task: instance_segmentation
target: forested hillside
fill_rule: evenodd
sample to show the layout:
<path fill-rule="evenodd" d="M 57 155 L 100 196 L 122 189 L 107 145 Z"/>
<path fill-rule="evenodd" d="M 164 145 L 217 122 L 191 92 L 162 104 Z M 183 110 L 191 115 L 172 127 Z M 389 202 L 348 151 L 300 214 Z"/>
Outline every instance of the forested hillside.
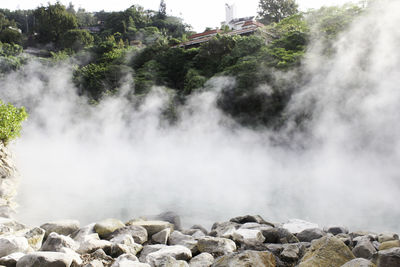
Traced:
<path fill-rule="evenodd" d="M 192 33 L 190 26 L 182 22 L 181 18 L 166 15 L 166 3 L 161 1 L 159 11 L 145 10 L 139 6 L 134 5 L 121 12 L 108 12 L 102 11 L 91 13 L 81 9 L 76 10 L 72 4 L 66 7 L 59 3 L 39 7 L 34 10 L 0 10 L 0 70 L 3 75 L 23 67 L 27 62 L 38 59 L 47 64 L 70 64 L 74 70 L 73 80 L 80 95 L 87 98 L 89 102 L 95 104 L 119 92 L 122 87 L 129 88 L 125 95 L 146 95 L 154 85 L 166 87 L 172 96 L 170 108 L 164 113 L 172 123 L 176 118 L 174 111 L 177 106 L 185 102 L 187 96 L 207 87 L 210 78 L 218 76 L 227 76 L 235 78 L 235 83 L 227 88 L 221 88 L 218 104 L 219 108 L 242 124 L 253 127 L 265 126 L 278 129 L 285 120 L 285 108 L 293 93 L 308 79 L 307 74 L 301 71 L 302 60 L 310 44 L 319 44 L 327 57 L 334 53 L 333 41 L 348 24 L 368 8 L 363 5 L 346 5 L 339 7 L 327 7 L 306 12 L 299 12 L 294 1 L 280 1 L 282 6 L 272 7 L 265 0 L 260 2 L 258 20 L 266 24 L 254 34 L 247 36 L 218 34 L 211 40 L 198 47 L 187 49 L 175 45 L 188 40 Z M 299 124 L 307 114 L 299 114 Z M 223 31 L 229 33 L 230 29 L 225 27 Z"/>

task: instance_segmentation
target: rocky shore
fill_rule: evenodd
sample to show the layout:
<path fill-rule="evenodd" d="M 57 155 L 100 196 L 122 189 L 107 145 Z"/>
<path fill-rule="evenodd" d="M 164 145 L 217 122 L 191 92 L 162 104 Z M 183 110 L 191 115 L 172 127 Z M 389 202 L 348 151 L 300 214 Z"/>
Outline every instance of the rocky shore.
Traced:
<path fill-rule="evenodd" d="M 381 267 L 393 267 L 400 266 L 400 245 L 399 236 L 394 233 L 374 233 L 366 231 L 349 232 L 348 228 L 341 226 L 319 227 L 315 224 L 300 220 L 292 220 L 284 224 L 268 222 L 258 215 L 253 216 L 249 215 L 233 218 L 224 222 L 216 222 L 209 230 L 197 224 L 189 228 L 182 228 L 180 217 L 172 212 L 167 212 L 147 220 L 143 218 L 135 219 L 125 222 L 112 218 L 83 226 L 78 221 L 72 220 L 49 222 L 37 227 L 28 227 L 10 218 L 0 217 L 0 266 L 35 267 L 64 267 L 74 266 L 97 267 L 105 266 L 120 267 L 152 267 L 156 266 L 169 267 L 205 267 L 209 266 L 218 267 L 272 266 L 327 267 L 331 266 L 356 267 L 376 266 Z"/>

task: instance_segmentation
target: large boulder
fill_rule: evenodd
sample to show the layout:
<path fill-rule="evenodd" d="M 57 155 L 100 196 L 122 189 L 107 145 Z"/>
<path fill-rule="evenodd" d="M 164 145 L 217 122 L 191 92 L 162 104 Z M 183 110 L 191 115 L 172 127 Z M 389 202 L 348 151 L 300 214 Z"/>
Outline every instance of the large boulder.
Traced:
<path fill-rule="evenodd" d="M 380 244 L 379 246 L 379 250 L 384 250 L 397 247 L 400 247 L 400 240 L 392 240 L 390 241 L 386 241 Z"/>
<path fill-rule="evenodd" d="M 125 224 L 119 220 L 113 218 L 109 218 L 96 223 L 94 226 L 94 231 L 102 238 L 106 237 L 118 229 L 125 227 Z"/>
<path fill-rule="evenodd" d="M 234 253 L 228 254 L 216 259 L 212 267 L 250 267 L 248 266 L 255 267 L 276 267 L 276 262 L 275 258 L 273 254 L 269 252 L 246 251 L 239 253 Z"/>
<path fill-rule="evenodd" d="M 269 229 L 266 229 L 261 231 L 263 236 L 265 237 L 265 243 L 276 243 L 280 244 L 293 243 L 297 243 L 300 241 L 295 236 L 286 229 L 284 228 L 273 228 Z"/>
<path fill-rule="evenodd" d="M 374 255 L 372 261 L 374 263 L 379 267 L 389 267 L 400 266 L 400 248 L 393 248 L 385 250 L 379 251 L 375 254 Z"/>
<path fill-rule="evenodd" d="M 41 225 L 40 228 L 44 229 L 46 231 L 45 235 L 45 239 L 51 232 L 55 232 L 61 235 L 63 235 L 67 236 L 73 233 L 78 230 L 79 230 L 80 226 L 80 225 L 79 221 L 75 220 L 61 220 L 59 221 L 55 221 L 46 223 Z"/>
<path fill-rule="evenodd" d="M 213 264 L 214 260 L 214 258 L 211 254 L 207 253 L 202 253 L 194 257 L 190 260 L 189 265 L 191 267 L 209 267 Z"/>
<path fill-rule="evenodd" d="M 129 221 L 127 224 L 127 226 L 131 226 L 129 225 L 136 226 L 140 226 L 146 229 L 147 233 L 149 238 L 156 233 L 168 228 L 172 231 L 174 230 L 174 228 L 173 224 L 170 223 L 165 221 Z"/>
<path fill-rule="evenodd" d="M 196 253 L 198 252 L 197 243 L 198 243 L 196 239 L 189 235 L 185 235 L 178 231 L 175 231 L 171 233 L 171 234 L 168 241 L 169 245 L 181 245 L 186 247 L 190 249 L 192 253 Z"/>
<path fill-rule="evenodd" d="M 151 239 L 153 243 L 158 244 L 167 244 L 169 238 L 171 233 L 171 231 L 168 227 L 168 229 L 165 229 L 153 235 L 152 235 Z"/>
<path fill-rule="evenodd" d="M 380 234 L 379 234 L 377 238 L 378 238 L 378 242 L 382 243 L 388 241 L 399 240 L 399 238 L 398 234 L 394 233 L 382 233 Z"/>
<path fill-rule="evenodd" d="M 138 225 L 129 225 L 118 229 L 111 233 L 105 238 L 109 240 L 117 236 L 122 234 L 126 234 L 131 235 L 135 242 L 139 244 L 142 244 L 148 241 L 148 234 L 147 230 L 143 227 Z M 168 229 L 172 230 L 169 228 L 168 228 Z"/>
<path fill-rule="evenodd" d="M 355 258 L 355 257 L 351 251 L 344 243 L 334 236 L 329 235 L 319 239 L 313 241 L 310 249 L 306 253 L 300 262 L 299 267 L 324 267 L 328 266 L 333 267 L 338 267 Z"/>
<path fill-rule="evenodd" d="M 212 237 L 199 238 L 197 246 L 199 251 L 202 252 L 206 252 L 216 256 L 222 255 L 234 252 L 236 250 L 236 246 L 235 242 L 229 239 L 224 238 Z"/>
<path fill-rule="evenodd" d="M 366 259 L 361 258 L 357 258 L 348 262 L 341 266 L 342 267 L 375 267 L 377 266 L 370 261 Z"/>
<path fill-rule="evenodd" d="M 17 253 L 13 253 L 4 257 L 0 258 L 0 266 L 13 267 L 15 267 L 18 260 L 24 256 L 25 256 L 25 254 L 20 252 L 15 252 Z"/>
<path fill-rule="evenodd" d="M 65 253 L 57 252 L 49 252 L 45 251 L 47 252 L 36 252 L 26 255 L 19 259 L 16 265 L 16 267 L 70 267 L 73 261 L 73 258 L 69 255 Z"/>
<path fill-rule="evenodd" d="M 279 256 L 283 261 L 293 263 L 293 262 L 297 262 L 300 257 L 301 253 L 302 252 L 297 244 L 286 244 L 282 247 L 284 247 L 283 251 L 281 252 Z"/>
<path fill-rule="evenodd" d="M 327 234 L 321 229 L 319 228 L 308 228 L 310 229 L 306 229 L 298 233 L 296 236 L 300 242 L 310 242 L 313 240 L 321 238 Z"/>
<path fill-rule="evenodd" d="M 236 242 L 246 246 L 252 246 L 256 245 L 261 244 L 264 242 L 265 238 L 259 230 L 247 229 L 237 229 L 233 234 L 233 240 Z"/>
<path fill-rule="evenodd" d="M 40 250 L 43 251 L 48 251 L 59 252 L 63 248 L 69 248 L 74 250 L 78 249 L 79 245 L 71 238 L 67 236 L 57 234 L 56 232 L 51 232 L 53 233 L 50 233 L 46 240 L 43 244 Z"/>
<path fill-rule="evenodd" d="M 34 228 L 25 233 L 24 237 L 26 238 L 31 248 L 36 251 L 40 249 L 42 245 L 43 240 L 45 235 L 45 230 L 37 227 L 35 228 Z"/>
<path fill-rule="evenodd" d="M 16 252 L 20 252 L 24 253 L 28 252 L 30 247 L 28 242 L 26 238 L 25 237 L 11 236 L 2 236 L 4 237 L 0 237 L 0 257 L 3 257 Z"/>
<path fill-rule="evenodd" d="M 358 258 L 371 259 L 376 250 L 372 244 L 368 239 L 364 239 L 364 240 L 359 241 L 356 246 L 352 249 L 353 254 Z"/>

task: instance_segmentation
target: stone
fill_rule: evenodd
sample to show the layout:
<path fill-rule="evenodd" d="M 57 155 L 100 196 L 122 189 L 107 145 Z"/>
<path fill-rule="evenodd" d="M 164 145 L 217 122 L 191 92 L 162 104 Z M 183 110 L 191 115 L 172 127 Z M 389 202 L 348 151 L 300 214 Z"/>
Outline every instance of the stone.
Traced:
<path fill-rule="evenodd" d="M 70 235 L 76 231 L 80 228 L 80 224 L 79 221 L 75 220 L 61 220 L 59 221 L 55 221 L 46 223 L 41 225 L 40 228 L 44 229 L 46 231 L 45 235 L 45 239 L 51 232 L 55 232 L 61 235 L 67 236 Z"/>
<path fill-rule="evenodd" d="M 194 257 L 190 260 L 189 265 L 191 267 L 209 267 L 213 264 L 214 260 L 214 258 L 211 254 L 204 252 Z"/>
<path fill-rule="evenodd" d="M 206 236 L 208 233 L 207 229 L 200 225 L 194 225 L 189 229 L 196 229 L 202 231 Z"/>
<path fill-rule="evenodd" d="M 310 249 L 306 253 L 300 262 L 299 267 L 323 267 L 330 266 L 334 267 L 336 266 L 340 266 L 351 260 L 355 258 L 355 257 L 349 248 L 341 241 L 337 238 L 330 235 L 324 237 L 313 241 Z"/>
<path fill-rule="evenodd" d="M 207 252 L 215 256 L 223 255 L 226 254 L 234 252 L 236 249 L 236 244 L 232 240 L 224 238 L 212 237 L 199 238 L 197 246 L 199 251 L 202 252 Z"/>
<path fill-rule="evenodd" d="M 357 258 L 348 262 L 341 266 L 342 267 L 375 267 L 377 266 L 370 261 L 366 259 L 361 258 Z"/>
<path fill-rule="evenodd" d="M 143 244 L 148 241 L 148 233 L 146 229 L 144 227 L 136 225 L 130 225 L 118 229 L 113 232 L 106 237 L 107 240 L 111 239 L 116 236 L 123 234 L 128 234 L 132 236 L 135 242 L 139 244 Z M 169 228 L 168 228 L 168 229 L 172 230 Z"/>
<path fill-rule="evenodd" d="M 119 220 L 113 218 L 109 218 L 96 223 L 94 226 L 94 231 L 98 234 L 100 238 L 103 238 L 112 233 L 118 229 L 125 227 L 125 224 Z"/>
<path fill-rule="evenodd" d="M 147 255 L 153 252 L 155 252 L 163 248 L 168 247 L 165 245 L 158 244 L 156 245 L 148 245 L 144 246 L 140 254 L 139 261 L 142 262 L 146 262 L 146 259 Z"/>
<path fill-rule="evenodd" d="M 209 234 L 210 236 L 217 237 L 232 238 L 233 233 L 240 227 L 240 224 L 239 224 L 235 222 L 223 222 L 221 223 L 214 223 Z"/>
<path fill-rule="evenodd" d="M 133 256 L 135 255 L 127 254 L 123 254 L 119 256 L 111 266 L 112 267 L 122 267 L 126 266 L 127 267 L 132 266 L 136 266 L 133 264 L 138 263 L 139 263 L 137 257 Z M 142 264 L 141 262 L 140 264 Z"/>
<path fill-rule="evenodd" d="M 376 251 L 376 250 L 372 244 L 368 239 L 364 239 L 364 240 L 359 241 L 356 246 L 352 249 L 353 254 L 358 258 L 370 259 L 372 256 Z"/>
<path fill-rule="evenodd" d="M 264 224 L 252 223 L 244 223 L 246 224 L 242 224 L 239 228 L 239 229 L 243 229 L 260 230 L 264 230 L 273 228 L 272 226 Z"/>
<path fill-rule="evenodd" d="M 336 237 L 347 245 L 347 246 L 352 247 L 353 247 L 353 241 L 350 235 L 348 234 L 341 233 L 341 234 L 336 235 Z"/>
<path fill-rule="evenodd" d="M 392 241 L 387 241 L 380 244 L 379 249 L 380 250 L 384 250 L 397 247 L 400 247 L 400 240 L 390 240 Z"/>
<path fill-rule="evenodd" d="M 0 259 L 0 265 L 2 265 L 8 267 L 15 267 L 18 260 L 24 256 L 25 256 L 25 254 L 20 252 L 16 252 L 9 255 L 5 256 L 1 258 Z"/>
<path fill-rule="evenodd" d="M 353 239 L 361 236 L 367 236 L 373 240 L 370 241 L 374 240 L 378 240 L 378 235 L 375 233 L 367 231 L 354 231 L 356 232 L 351 232 L 350 235 Z"/>
<path fill-rule="evenodd" d="M 27 239 L 28 243 L 32 249 L 36 251 L 40 249 L 42 245 L 43 240 L 45 235 L 45 230 L 37 227 L 30 230 L 26 233 L 25 233 L 24 237 Z"/>
<path fill-rule="evenodd" d="M 79 254 L 91 253 L 99 249 L 103 249 L 103 250 L 111 248 L 112 244 L 110 241 L 104 240 L 100 240 L 98 234 L 96 233 L 94 234 L 88 235 L 84 237 L 84 238 L 80 243 L 80 245 L 77 251 Z"/>
<path fill-rule="evenodd" d="M 92 224 L 87 225 L 77 230 L 70 235 L 71 238 L 78 242 L 80 242 L 84 240 L 86 236 L 93 234 L 95 234 L 94 228 L 95 224 L 96 223 L 92 223 Z"/>
<path fill-rule="evenodd" d="M 259 215 L 244 215 L 246 216 L 241 216 L 230 219 L 230 222 L 234 222 L 240 224 L 251 223 L 255 223 L 268 225 L 273 227 L 276 226 L 272 223 L 266 221 Z"/>
<path fill-rule="evenodd" d="M 0 237 L 0 257 L 3 257 L 16 252 L 20 252 L 25 253 L 29 251 L 29 244 L 26 238 L 25 237 L 11 236 L 2 236 L 4 237 Z"/>
<path fill-rule="evenodd" d="M 168 222 L 174 225 L 174 230 L 182 230 L 181 220 L 179 215 L 177 213 L 170 211 L 166 211 L 168 212 L 165 212 L 155 216 L 154 218 L 155 220 L 164 221 Z"/>
<path fill-rule="evenodd" d="M 189 235 L 185 235 L 178 231 L 174 231 L 170 236 L 168 242 L 169 245 L 181 245 L 186 247 L 190 249 L 193 254 L 197 253 L 198 252 L 197 243 L 198 243 L 196 239 Z"/>
<path fill-rule="evenodd" d="M 395 233 L 382 233 L 378 235 L 378 237 L 377 241 L 381 243 L 388 241 L 399 240 L 399 236 Z"/>
<path fill-rule="evenodd" d="M 310 242 L 313 240 L 321 238 L 327 234 L 321 229 L 319 228 L 308 228 L 310 229 L 306 229 L 298 233 L 296 236 L 300 242 Z"/>
<path fill-rule="evenodd" d="M 167 242 L 169 238 L 171 231 L 169 228 L 167 229 L 165 229 L 153 235 L 152 234 L 151 240 L 152 238 L 153 243 L 160 244 L 167 244 Z"/>
<path fill-rule="evenodd" d="M 379 267 L 391 267 L 400 266 L 400 248 L 390 248 L 392 249 L 382 250 L 377 252 L 373 257 L 372 262 L 378 266 Z"/>
<path fill-rule="evenodd" d="M 265 243 L 278 243 L 282 244 L 291 243 L 297 243 L 300 241 L 295 236 L 286 229 L 284 228 L 270 228 L 272 229 L 261 230 L 262 234 L 265 238 Z"/>
<path fill-rule="evenodd" d="M 19 259 L 16 265 L 16 267 L 70 267 L 72 263 L 73 260 L 71 256 L 67 254 L 59 252 L 50 252 L 47 251 L 43 252 L 36 252 L 29 254 L 26 255 Z"/>
<path fill-rule="evenodd" d="M 158 267 L 189 267 L 188 263 L 185 261 L 181 260 L 177 260 L 174 258 L 170 256 L 166 256 L 168 257 L 165 257 L 158 259 L 153 263 L 149 266 Z"/>
<path fill-rule="evenodd" d="M 198 229 L 186 229 L 188 230 L 183 230 L 182 233 L 186 235 L 189 235 L 196 239 L 201 238 L 206 236 L 206 234 L 204 234 L 204 232 Z"/>
<path fill-rule="evenodd" d="M 64 248 L 61 248 L 59 252 L 61 252 L 66 254 L 71 257 L 74 265 L 81 266 L 83 262 L 79 254 L 77 253 L 73 250 L 72 249 L 63 247 Z"/>
<path fill-rule="evenodd" d="M 44 243 L 40 249 L 42 251 L 47 251 L 60 252 L 61 248 L 69 248 L 74 250 L 78 249 L 79 245 L 71 238 L 67 236 L 61 235 L 55 232 L 51 232 Z"/>
<path fill-rule="evenodd" d="M 276 261 L 274 256 L 272 253 L 264 251 L 265 252 L 251 251 L 246 251 L 239 253 L 232 253 L 228 254 L 216 259 L 212 267 L 250 267 L 276 267 Z"/>
<path fill-rule="evenodd" d="M 26 227 L 25 225 L 20 223 L 13 219 L 0 217 L 0 235 L 6 234 L 10 234 L 26 229 Z"/>
<path fill-rule="evenodd" d="M 99 260 L 94 260 L 85 265 L 82 266 L 84 267 L 104 267 L 103 263 Z"/>
<path fill-rule="evenodd" d="M 313 223 L 298 219 L 292 219 L 282 225 L 282 229 L 283 228 L 289 231 L 289 232 L 293 234 L 297 234 L 303 231 L 308 229 L 312 229 L 319 228 L 318 224 Z"/>
<path fill-rule="evenodd" d="M 129 247 L 129 249 L 128 249 L 131 254 L 135 255 L 143 249 L 143 246 L 135 243 L 131 235 L 125 234 L 124 235 L 120 235 L 115 237 L 110 240 L 110 242 L 117 244 L 121 244 Z"/>
<path fill-rule="evenodd" d="M 192 255 L 191 251 L 187 248 L 183 246 L 179 245 L 175 245 L 171 246 L 166 246 L 162 248 L 161 249 L 151 253 L 146 256 L 146 262 L 150 264 L 152 266 L 159 266 L 156 263 L 167 257 L 172 257 L 177 260 L 184 260 L 186 261 L 191 259 Z"/>
<path fill-rule="evenodd" d="M 237 229 L 233 234 L 233 241 L 238 242 L 247 246 L 252 246 L 256 245 L 261 244 L 264 242 L 265 238 L 259 230 L 245 229 Z"/>
<path fill-rule="evenodd" d="M 328 226 L 330 227 L 325 227 L 324 230 L 325 232 L 330 233 L 334 235 L 340 234 L 341 233 L 348 234 L 349 232 L 348 228 L 343 226 Z"/>
<path fill-rule="evenodd" d="M 152 235 L 161 231 L 168 228 L 172 231 L 174 230 L 174 228 L 173 224 L 170 223 L 165 221 L 130 221 L 126 224 L 129 226 L 131 225 L 136 226 L 140 226 L 146 229 L 149 238 L 150 236 L 150 239 Z"/>
<path fill-rule="evenodd" d="M 300 257 L 300 251 L 299 247 L 295 244 L 286 244 L 284 247 L 283 251 L 280 253 L 280 257 L 283 261 L 288 262 L 296 262 Z"/>

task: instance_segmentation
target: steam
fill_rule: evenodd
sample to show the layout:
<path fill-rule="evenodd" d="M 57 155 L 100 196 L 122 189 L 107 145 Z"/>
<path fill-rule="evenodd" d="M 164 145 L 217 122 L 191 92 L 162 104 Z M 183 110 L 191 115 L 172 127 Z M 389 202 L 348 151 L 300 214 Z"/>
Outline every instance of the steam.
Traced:
<path fill-rule="evenodd" d="M 400 211 L 395 209 L 400 189 L 400 128 L 399 123 L 400 32 L 396 29 L 400 22 L 400 2 L 387 0 L 374 7 L 354 23 L 350 29 L 339 37 L 335 45 L 336 53 L 330 60 L 321 55 L 317 44 L 310 50 L 304 62 L 304 71 L 310 75 L 310 81 L 295 94 L 287 111 L 289 117 L 306 111 L 312 114 L 305 131 L 296 131 L 293 138 L 293 122 L 288 120 L 287 127 L 279 133 L 243 128 L 222 113 L 215 105 L 220 89 L 233 87 L 235 80 L 227 77 L 211 79 L 201 92 L 195 94 L 178 110 L 179 121 L 171 127 L 163 122 L 162 113 L 171 96 L 164 88 L 154 88 L 141 105 L 138 100 L 128 101 L 124 94 L 129 88 L 122 89 L 120 95 L 109 98 L 95 106 L 88 106 L 82 97 L 78 97 L 72 82 L 72 70 L 66 65 L 52 67 L 33 61 L 19 71 L 10 74 L 1 81 L 0 99 L 27 106 L 30 114 L 21 138 L 13 144 L 22 178 L 19 194 L 19 219 L 34 224 L 55 219 L 74 218 L 87 222 L 110 217 L 126 219 L 173 209 L 182 215 L 185 223 L 208 223 L 244 214 L 260 214 L 270 221 L 284 221 L 291 218 L 306 219 L 323 225 L 339 223 L 350 226 L 354 230 L 362 229 L 399 231 Z M 299 145 L 295 146 L 277 145 L 271 141 L 279 138 Z M 259 85 L 267 89 L 269 85 Z"/>

